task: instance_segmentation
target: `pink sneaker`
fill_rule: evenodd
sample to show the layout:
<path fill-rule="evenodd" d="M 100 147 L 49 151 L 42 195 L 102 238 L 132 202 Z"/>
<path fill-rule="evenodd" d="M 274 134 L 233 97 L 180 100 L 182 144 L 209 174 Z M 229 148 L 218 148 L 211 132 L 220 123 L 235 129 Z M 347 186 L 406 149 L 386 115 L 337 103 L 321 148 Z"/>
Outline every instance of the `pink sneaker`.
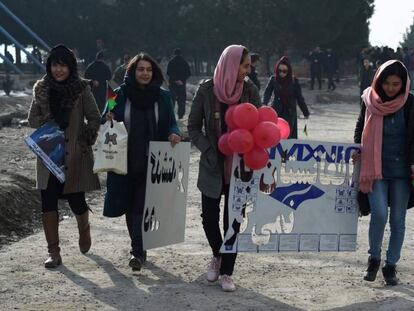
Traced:
<path fill-rule="evenodd" d="M 234 292 L 236 289 L 236 287 L 231 277 L 232 276 L 226 275 L 222 275 L 219 282 L 221 286 L 223 291 L 228 292 Z"/>
<path fill-rule="evenodd" d="M 210 282 L 214 282 L 218 280 L 221 263 L 221 257 L 216 257 L 214 255 L 209 265 L 207 273 L 207 280 Z"/>

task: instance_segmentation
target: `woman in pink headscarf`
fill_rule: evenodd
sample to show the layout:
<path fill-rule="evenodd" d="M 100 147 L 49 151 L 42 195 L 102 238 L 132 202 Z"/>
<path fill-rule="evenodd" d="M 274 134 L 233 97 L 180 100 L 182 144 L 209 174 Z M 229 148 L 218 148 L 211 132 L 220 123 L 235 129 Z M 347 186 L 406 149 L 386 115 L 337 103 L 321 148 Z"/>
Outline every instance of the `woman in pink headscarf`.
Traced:
<path fill-rule="evenodd" d="M 207 281 L 214 282 L 220 278 L 220 285 L 224 291 L 235 291 L 235 286 L 231 277 L 237 254 L 230 253 L 220 254 L 220 248 L 223 241 L 219 224 L 220 204 L 221 196 L 225 195 L 224 210 L 224 235 L 229 226 L 227 217 L 228 213 L 229 177 L 231 161 L 219 151 L 217 143 L 220 136 L 228 131 L 224 116 L 229 106 L 245 102 L 249 102 L 260 107 L 260 98 L 257 88 L 246 77 L 250 71 L 250 57 L 247 49 L 239 45 L 231 45 L 226 48 L 221 55 L 214 73 L 214 78 L 201 83 L 194 98 L 188 122 L 188 129 L 192 142 L 201 152 L 198 181 L 197 185 L 202 194 L 202 216 L 203 227 L 212 250 L 213 256 L 207 272 Z M 232 224 L 234 232 L 238 232 L 240 224 Z"/>
<path fill-rule="evenodd" d="M 410 196 L 410 176 L 414 170 L 414 120 L 413 97 L 409 92 L 410 81 L 407 70 L 399 60 L 390 60 L 383 64 L 377 71 L 371 86 L 364 90 L 362 97 L 363 103 L 356 127 L 354 139 L 356 143 L 361 143 L 361 155 L 353 158 L 357 161 L 361 161 L 361 167 L 359 181 L 360 192 L 367 193 L 371 214 L 369 229 L 369 252 L 368 267 L 364 277 L 365 281 L 375 281 L 381 262 L 381 249 L 385 227 L 388 219 L 388 206 L 390 206 L 390 227 L 391 231 L 385 263 L 382 269 L 383 276 L 387 285 L 397 285 L 396 265 L 400 257 L 405 231 L 405 218 Z"/>

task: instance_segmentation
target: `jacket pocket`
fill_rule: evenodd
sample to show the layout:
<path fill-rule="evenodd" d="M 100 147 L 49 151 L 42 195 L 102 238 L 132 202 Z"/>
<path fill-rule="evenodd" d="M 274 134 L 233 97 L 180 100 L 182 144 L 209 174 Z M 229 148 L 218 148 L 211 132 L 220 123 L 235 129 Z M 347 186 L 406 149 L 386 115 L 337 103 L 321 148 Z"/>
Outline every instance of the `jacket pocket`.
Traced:
<path fill-rule="evenodd" d="M 217 154 L 213 148 L 211 147 L 209 147 L 205 152 L 201 154 L 200 163 L 202 163 L 211 168 L 216 168 L 218 164 L 218 158 Z"/>

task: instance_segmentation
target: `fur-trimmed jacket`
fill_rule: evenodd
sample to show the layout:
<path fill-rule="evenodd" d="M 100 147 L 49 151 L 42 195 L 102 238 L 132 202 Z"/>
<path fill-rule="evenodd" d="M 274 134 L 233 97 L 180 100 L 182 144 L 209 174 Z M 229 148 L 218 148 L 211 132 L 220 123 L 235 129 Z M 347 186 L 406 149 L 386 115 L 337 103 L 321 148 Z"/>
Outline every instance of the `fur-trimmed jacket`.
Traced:
<path fill-rule="evenodd" d="M 91 90 L 88 85 L 76 100 L 70 113 L 69 124 L 65 131 L 65 182 L 63 194 L 81 192 L 85 192 L 100 189 L 98 176 L 92 172 L 94 160 L 91 146 L 94 144 L 100 124 L 100 114 Z M 48 95 L 49 91 L 48 85 L 44 79 L 37 81 L 33 88 L 33 97 L 28 117 L 29 125 L 34 128 L 38 128 L 48 121 L 52 119 L 50 111 Z M 37 161 L 37 188 L 43 190 L 47 188 L 50 172 L 42 163 L 38 158 Z"/>

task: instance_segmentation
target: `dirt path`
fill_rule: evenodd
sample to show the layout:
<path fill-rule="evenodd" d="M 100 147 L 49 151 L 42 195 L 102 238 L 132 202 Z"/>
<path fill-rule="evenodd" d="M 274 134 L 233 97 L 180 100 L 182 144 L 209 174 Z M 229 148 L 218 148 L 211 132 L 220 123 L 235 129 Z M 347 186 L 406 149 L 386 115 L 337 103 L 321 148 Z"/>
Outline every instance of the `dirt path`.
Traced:
<path fill-rule="evenodd" d="M 323 253 L 239 254 L 234 277 L 239 289 L 234 293 L 223 293 L 217 284 L 209 285 L 204 276 L 210 253 L 201 225 L 200 215 L 200 194 L 196 187 L 198 151 L 192 152 L 185 243 L 149 251 L 148 265 L 140 272 L 132 273 L 128 267 L 129 241 L 124 219 L 107 219 L 102 216 L 103 191 L 88 196 L 89 203 L 95 212 L 91 217 L 93 245 L 89 255 L 81 255 L 78 249 L 76 222 L 73 218 L 65 218 L 60 225 L 63 265 L 54 271 L 45 270 L 42 264 L 46 251 L 44 236 L 41 231 L 20 241 L 3 247 L 0 251 L 0 310 L 207 310 L 414 310 L 414 210 L 408 213 L 406 240 L 398 270 L 403 284 L 395 287 L 384 287 L 381 276 L 376 282 L 368 283 L 361 280 L 366 260 L 368 217 L 359 220 L 358 250 L 354 253 Z M 317 104 L 316 93 L 304 92 L 314 114 L 308 122 L 309 139 L 320 140 L 352 141 L 353 128 L 358 110 L 358 103 Z M 20 140 L 29 129 L 0 129 L 0 138 L 10 147 L 0 158 L 0 170 L 11 169 L 33 178 L 33 158 Z M 21 164 L 10 164 L 11 159 L 17 155 L 23 159 Z M 337 93 L 353 93 L 357 88 L 348 88 Z M 304 120 L 299 121 L 300 130 L 304 125 Z M 16 136 L 12 142 L 7 137 Z M 387 228 L 386 239 L 389 233 Z"/>

